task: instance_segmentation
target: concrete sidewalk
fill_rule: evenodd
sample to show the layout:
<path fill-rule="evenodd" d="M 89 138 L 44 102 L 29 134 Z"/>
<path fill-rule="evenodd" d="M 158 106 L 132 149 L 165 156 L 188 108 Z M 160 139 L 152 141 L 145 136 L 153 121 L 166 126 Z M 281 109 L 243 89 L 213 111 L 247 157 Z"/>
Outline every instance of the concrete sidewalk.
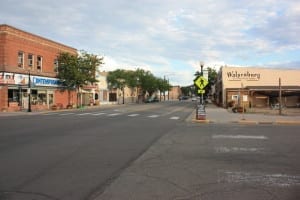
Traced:
<path fill-rule="evenodd" d="M 296 124 L 300 125 L 300 114 L 298 115 L 292 114 L 294 115 L 280 115 L 276 113 L 246 113 L 234 113 L 229 110 L 218 107 L 213 104 L 208 104 L 206 108 L 206 120 L 196 120 L 196 117 L 195 110 L 191 116 L 193 122 L 208 123 L 231 123 L 252 124 Z M 300 108 L 295 108 L 299 109 L 300 112 Z"/>

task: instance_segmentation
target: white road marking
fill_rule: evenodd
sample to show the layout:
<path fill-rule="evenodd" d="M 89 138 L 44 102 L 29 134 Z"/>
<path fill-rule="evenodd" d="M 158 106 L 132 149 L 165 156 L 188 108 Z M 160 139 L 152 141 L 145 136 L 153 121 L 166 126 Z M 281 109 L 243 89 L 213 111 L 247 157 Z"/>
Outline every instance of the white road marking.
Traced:
<path fill-rule="evenodd" d="M 174 120 L 179 120 L 181 118 L 177 116 L 173 116 L 175 117 L 172 117 L 169 119 Z"/>
<path fill-rule="evenodd" d="M 131 117 L 135 117 L 141 115 L 139 114 L 131 114 L 127 116 Z"/>
<path fill-rule="evenodd" d="M 64 114 L 59 114 L 62 116 L 71 115 L 76 113 L 62 113 Z"/>
<path fill-rule="evenodd" d="M 261 136 L 245 135 L 213 135 L 212 138 L 215 139 L 251 139 L 264 140 L 269 139 L 265 136 Z"/>
<path fill-rule="evenodd" d="M 263 148 L 251 148 L 235 147 L 216 147 L 215 150 L 216 153 L 240 153 L 238 152 L 245 153 L 249 153 L 247 152 L 254 153 L 258 153 L 263 151 L 265 149 Z"/>
<path fill-rule="evenodd" d="M 47 116 L 52 115 L 56 115 L 61 113 L 46 113 L 43 115 L 49 115 Z"/>
<path fill-rule="evenodd" d="M 285 187 L 294 186 L 292 185 L 300 186 L 300 176 L 281 174 L 266 174 L 258 173 L 238 172 L 232 172 L 228 171 L 226 172 L 222 172 L 219 176 L 219 182 L 239 183 L 241 184 L 248 183 L 258 185 L 277 186 L 281 187 Z"/>
<path fill-rule="evenodd" d="M 77 115 L 80 115 L 78 116 L 90 115 L 93 113 L 82 113 Z"/>
<path fill-rule="evenodd" d="M 121 113 L 115 113 L 111 114 L 108 114 L 108 116 L 114 116 L 121 115 Z"/>
<path fill-rule="evenodd" d="M 151 118 L 156 118 L 160 116 L 158 115 L 151 115 L 147 117 Z"/>
<path fill-rule="evenodd" d="M 91 114 L 97 116 L 107 114 L 105 113 L 93 113 Z"/>

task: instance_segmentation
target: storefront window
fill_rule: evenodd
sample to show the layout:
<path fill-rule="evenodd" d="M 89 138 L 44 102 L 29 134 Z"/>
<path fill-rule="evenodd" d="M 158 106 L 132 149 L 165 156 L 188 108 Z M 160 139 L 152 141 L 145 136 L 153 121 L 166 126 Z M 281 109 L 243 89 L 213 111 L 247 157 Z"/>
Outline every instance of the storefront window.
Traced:
<path fill-rule="evenodd" d="M 46 91 L 38 91 L 38 103 L 41 105 L 46 105 L 47 104 L 47 100 Z"/>
<path fill-rule="evenodd" d="M 8 101 L 11 102 L 19 102 L 19 90 L 15 89 L 9 89 L 8 92 Z"/>

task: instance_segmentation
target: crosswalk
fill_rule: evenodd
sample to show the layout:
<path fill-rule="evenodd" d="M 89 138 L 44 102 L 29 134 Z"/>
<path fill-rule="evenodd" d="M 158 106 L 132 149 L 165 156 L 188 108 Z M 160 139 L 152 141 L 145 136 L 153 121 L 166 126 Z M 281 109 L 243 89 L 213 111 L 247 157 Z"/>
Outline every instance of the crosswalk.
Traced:
<path fill-rule="evenodd" d="M 72 112 L 64 113 L 57 112 L 45 113 L 42 115 L 47 116 L 65 116 L 63 117 L 74 116 L 82 117 L 89 116 L 93 116 L 98 117 L 96 116 L 110 117 L 110 118 L 118 116 L 123 116 L 131 118 L 138 117 L 142 117 L 150 119 L 160 118 L 166 115 L 153 114 L 149 114 L 133 113 L 123 113 L 116 110 L 116 111 L 112 113 L 100 112 L 90 112 L 76 113 Z M 171 120 L 179 120 L 182 119 L 178 116 L 169 116 L 168 118 Z"/>
<path fill-rule="evenodd" d="M 240 167 L 235 171 L 231 166 L 230 169 L 218 169 L 218 182 L 234 183 L 243 184 L 261 185 L 281 187 L 300 186 L 300 176 L 288 174 L 286 174 L 281 170 L 276 173 L 270 173 L 266 171 L 258 170 L 240 170 L 244 168 Z M 270 139 L 264 135 L 225 135 L 221 134 L 219 135 L 212 135 L 212 140 L 214 140 L 214 149 L 216 154 L 220 154 L 223 156 L 235 156 L 239 155 L 256 157 L 264 156 L 272 151 L 266 148 L 266 142 Z M 240 145 L 242 144 L 247 144 L 247 146 Z"/>

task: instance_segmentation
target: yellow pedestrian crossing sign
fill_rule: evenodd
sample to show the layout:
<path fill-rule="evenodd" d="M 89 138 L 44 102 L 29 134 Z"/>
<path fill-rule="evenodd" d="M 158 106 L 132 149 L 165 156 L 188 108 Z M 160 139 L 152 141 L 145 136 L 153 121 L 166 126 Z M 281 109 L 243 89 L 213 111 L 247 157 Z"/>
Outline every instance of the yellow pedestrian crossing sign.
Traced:
<path fill-rule="evenodd" d="M 200 76 L 198 77 L 194 80 L 194 84 L 201 90 L 203 90 L 206 86 L 208 84 L 208 80 L 203 77 L 204 76 Z"/>

